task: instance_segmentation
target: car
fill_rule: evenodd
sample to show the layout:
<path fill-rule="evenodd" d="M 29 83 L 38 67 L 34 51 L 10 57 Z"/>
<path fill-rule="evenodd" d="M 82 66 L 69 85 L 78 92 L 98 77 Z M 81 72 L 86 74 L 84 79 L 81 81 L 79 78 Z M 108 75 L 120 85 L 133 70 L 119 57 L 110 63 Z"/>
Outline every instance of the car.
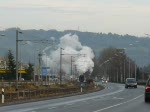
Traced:
<path fill-rule="evenodd" d="M 137 82 L 135 78 L 126 78 L 125 84 L 125 88 L 132 87 L 137 88 Z"/>
<path fill-rule="evenodd" d="M 105 80 L 102 80 L 102 84 L 105 83 L 105 84 L 109 81 Z"/>
<path fill-rule="evenodd" d="M 150 99 L 150 78 L 149 78 L 146 83 L 145 90 L 145 102 L 148 102 Z"/>

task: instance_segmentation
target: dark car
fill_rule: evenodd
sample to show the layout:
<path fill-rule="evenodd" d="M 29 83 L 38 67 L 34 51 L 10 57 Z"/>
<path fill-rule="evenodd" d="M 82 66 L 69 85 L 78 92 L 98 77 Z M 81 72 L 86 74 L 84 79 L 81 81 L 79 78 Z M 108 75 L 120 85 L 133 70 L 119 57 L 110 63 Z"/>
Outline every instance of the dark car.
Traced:
<path fill-rule="evenodd" d="M 135 78 L 127 78 L 125 84 L 125 88 L 132 87 L 137 88 L 137 82 Z"/>
<path fill-rule="evenodd" d="M 146 84 L 145 89 L 145 102 L 148 102 L 150 99 L 150 78 L 149 78 Z"/>

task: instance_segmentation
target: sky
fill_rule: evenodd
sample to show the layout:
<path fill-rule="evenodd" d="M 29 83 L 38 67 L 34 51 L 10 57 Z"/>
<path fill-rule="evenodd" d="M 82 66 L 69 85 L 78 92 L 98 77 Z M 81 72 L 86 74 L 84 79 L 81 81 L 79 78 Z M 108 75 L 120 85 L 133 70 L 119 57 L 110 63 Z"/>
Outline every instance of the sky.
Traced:
<path fill-rule="evenodd" d="M 61 31 L 70 29 L 72 30 L 76 30 L 94 32 L 99 32 L 108 33 L 110 32 L 120 34 L 122 35 L 127 34 L 138 36 L 145 36 L 145 34 L 150 34 L 150 0 L 0 0 L 0 29 L 6 29 L 12 27 L 18 27 L 22 29 L 45 29 L 43 30 L 55 29 Z"/>

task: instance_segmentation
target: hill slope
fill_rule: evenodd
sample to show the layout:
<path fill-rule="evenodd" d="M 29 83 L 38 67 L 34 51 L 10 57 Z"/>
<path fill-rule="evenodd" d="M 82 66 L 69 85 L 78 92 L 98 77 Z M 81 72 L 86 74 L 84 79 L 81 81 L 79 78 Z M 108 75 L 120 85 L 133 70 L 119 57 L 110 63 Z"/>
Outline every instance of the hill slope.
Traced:
<path fill-rule="evenodd" d="M 129 57 L 136 61 L 138 65 L 142 66 L 147 65 L 150 63 L 150 38 L 141 38 L 129 35 L 121 35 L 109 33 L 108 34 L 100 33 L 84 32 L 69 30 L 65 31 L 49 30 L 48 31 L 42 30 L 36 30 L 32 29 L 34 30 L 22 30 L 23 34 L 19 34 L 19 39 L 28 40 L 34 40 L 49 39 L 52 37 L 54 37 L 56 39 L 56 43 L 59 43 L 59 38 L 66 34 L 70 33 L 72 34 L 76 34 L 79 36 L 79 40 L 80 40 L 82 44 L 88 46 L 92 48 L 96 54 L 97 57 L 103 49 L 103 48 L 110 47 L 114 47 L 124 49 Z M 0 34 L 5 33 L 6 36 L 2 38 L 1 37 L 0 44 L 1 51 L 0 53 L 0 57 L 4 57 L 8 49 L 12 49 L 15 55 L 16 29 L 14 28 L 10 28 L 5 31 L 6 32 L 0 31 Z M 21 46 L 23 61 L 30 61 L 32 62 L 34 58 L 37 60 L 37 53 L 38 53 L 37 49 L 41 49 L 47 46 L 42 43 L 43 42 L 38 42 L 36 48 L 31 44 L 29 45 L 21 45 Z M 36 56 L 36 57 L 34 56 L 35 54 Z"/>

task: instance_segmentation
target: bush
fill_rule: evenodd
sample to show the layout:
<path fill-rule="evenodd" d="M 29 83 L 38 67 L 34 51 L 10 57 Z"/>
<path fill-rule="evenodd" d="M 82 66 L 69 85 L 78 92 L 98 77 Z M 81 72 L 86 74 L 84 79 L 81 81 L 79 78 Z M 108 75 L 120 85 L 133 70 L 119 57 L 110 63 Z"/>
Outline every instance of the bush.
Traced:
<path fill-rule="evenodd" d="M 93 79 L 86 79 L 87 84 L 93 84 Z"/>

